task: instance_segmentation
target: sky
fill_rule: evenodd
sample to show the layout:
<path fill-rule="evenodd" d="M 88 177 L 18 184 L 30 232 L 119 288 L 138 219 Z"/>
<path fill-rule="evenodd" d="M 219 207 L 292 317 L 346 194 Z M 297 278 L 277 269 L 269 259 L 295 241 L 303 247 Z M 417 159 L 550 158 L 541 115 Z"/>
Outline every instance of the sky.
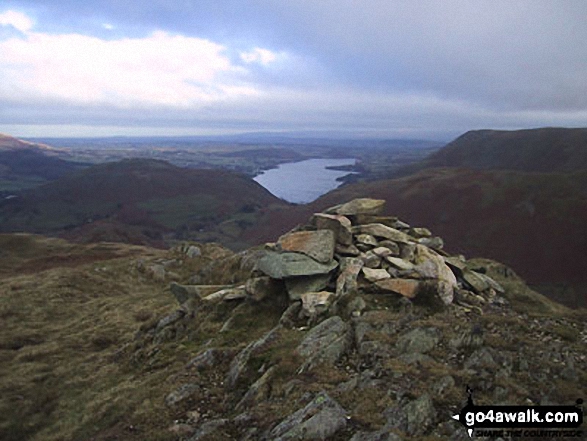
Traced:
<path fill-rule="evenodd" d="M 16 136 L 158 136 L 231 134 L 245 132 L 282 132 L 332 136 L 449 139 L 471 129 L 516 129 L 548 126 L 587 127 L 587 0 L 491 0 L 131 0 L 0 0 L 0 132 Z"/>

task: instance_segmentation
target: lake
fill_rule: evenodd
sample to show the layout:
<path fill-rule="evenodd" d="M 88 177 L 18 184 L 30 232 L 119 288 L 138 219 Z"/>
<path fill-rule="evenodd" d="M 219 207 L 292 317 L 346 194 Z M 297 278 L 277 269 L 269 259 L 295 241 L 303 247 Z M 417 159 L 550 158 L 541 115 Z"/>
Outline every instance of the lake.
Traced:
<path fill-rule="evenodd" d="M 254 180 L 260 184 L 276 196 L 292 203 L 310 203 L 322 195 L 336 188 L 342 184 L 335 179 L 351 174 L 347 171 L 330 170 L 325 167 L 349 165 L 355 165 L 355 159 L 351 158 L 344 159 L 311 159 L 298 162 L 281 164 L 277 168 L 268 170 L 255 177 Z"/>

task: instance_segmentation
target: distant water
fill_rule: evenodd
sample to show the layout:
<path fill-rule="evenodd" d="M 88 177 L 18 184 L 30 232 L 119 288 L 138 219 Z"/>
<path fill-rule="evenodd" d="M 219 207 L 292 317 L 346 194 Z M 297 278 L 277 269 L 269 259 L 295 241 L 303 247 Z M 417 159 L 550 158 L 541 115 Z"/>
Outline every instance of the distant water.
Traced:
<path fill-rule="evenodd" d="M 277 168 L 268 170 L 257 176 L 253 179 L 276 196 L 293 203 L 310 203 L 322 195 L 338 187 L 341 183 L 335 180 L 350 173 L 346 171 L 330 170 L 325 167 L 349 165 L 355 165 L 355 159 L 311 159 L 298 162 L 281 164 Z"/>

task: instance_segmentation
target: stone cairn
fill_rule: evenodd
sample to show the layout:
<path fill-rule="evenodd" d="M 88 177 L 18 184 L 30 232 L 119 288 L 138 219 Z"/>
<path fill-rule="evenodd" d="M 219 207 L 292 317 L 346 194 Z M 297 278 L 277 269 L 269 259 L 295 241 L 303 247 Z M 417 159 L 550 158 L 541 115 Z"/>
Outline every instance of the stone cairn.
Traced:
<path fill-rule="evenodd" d="M 350 315 L 359 316 L 366 305 L 360 294 L 381 294 L 394 295 L 426 306 L 441 307 L 455 302 L 472 308 L 503 292 L 503 288 L 487 275 L 470 269 L 462 256 L 449 256 L 443 249 L 443 239 L 434 236 L 427 228 L 413 227 L 395 217 L 381 215 L 385 204 L 384 200 L 360 198 L 328 209 L 312 216 L 308 225 L 298 227 L 280 237 L 276 243 L 269 243 L 257 257 L 254 269 L 244 284 L 233 286 L 181 285 L 173 283 L 170 289 L 181 305 L 190 298 L 198 301 L 230 301 L 248 299 L 256 302 L 285 291 L 291 303 L 297 306 L 298 316 L 312 319 L 341 312 L 339 306 L 343 304 Z"/>

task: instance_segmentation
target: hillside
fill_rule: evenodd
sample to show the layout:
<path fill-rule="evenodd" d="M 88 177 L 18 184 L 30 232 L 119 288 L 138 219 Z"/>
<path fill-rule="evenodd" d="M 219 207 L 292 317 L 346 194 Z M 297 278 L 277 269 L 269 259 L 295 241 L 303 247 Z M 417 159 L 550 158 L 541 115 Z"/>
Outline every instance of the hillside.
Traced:
<path fill-rule="evenodd" d="M 329 439 L 343 441 L 470 439 L 464 427 L 452 418 L 467 402 L 466 387 L 472 388 L 476 404 L 538 405 L 546 403 L 571 406 L 587 393 L 587 323 L 584 311 L 571 311 L 530 290 L 512 270 L 495 261 L 449 256 L 422 224 L 409 225 L 395 217 L 383 216 L 383 201 L 369 199 L 334 207 L 315 215 L 306 224 L 265 245 L 236 254 L 217 245 L 185 243 L 169 250 L 105 243 L 86 245 L 22 234 L 0 235 L 0 312 L 3 322 L 0 350 L 0 439 L 8 441 L 64 441 L 289 440 Z"/>
<path fill-rule="evenodd" d="M 202 240 L 236 241 L 241 231 L 254 222 L 259 211 L 272 204 L 285 205 L 282 201 L 272 195 L 258 184 L 245 176 L 228 171 L 183 169 L 162 161 L 142 159 L 134 159 L 111 163 L 96 165 L 22 193 L 0 204 L 0 231 L 7 232 L 20 231 L 58 235 L 64 233 L 68 237 L 83 241 L 101 240 L 119 240 L 137 243 L 161 244 L 164 236 L 177 237 L 197 237 Z"/>
<path fill-rule="evenodd" d="M 570 172 L 587 170 L 587 128 L 570 129 L 566 128 L 541 128 L 535 129 L 513 131 L 479 130 L 467 132 L 427 158 L 421 165 L 428 167 L 463 167 L 479 169 L 489 169 L 512 170 L 543 172 Z"/>
<path fill-rule="evenodd" d="M 83 164 L 78 164 L 63 160 L 56 156 L 56 151 L 48 146 L 20 140 L 0 133 L 0 192 L 12 192 L 42 184 L 44 182 L 56 179 L 63 175 L 83 167 Z"/>

